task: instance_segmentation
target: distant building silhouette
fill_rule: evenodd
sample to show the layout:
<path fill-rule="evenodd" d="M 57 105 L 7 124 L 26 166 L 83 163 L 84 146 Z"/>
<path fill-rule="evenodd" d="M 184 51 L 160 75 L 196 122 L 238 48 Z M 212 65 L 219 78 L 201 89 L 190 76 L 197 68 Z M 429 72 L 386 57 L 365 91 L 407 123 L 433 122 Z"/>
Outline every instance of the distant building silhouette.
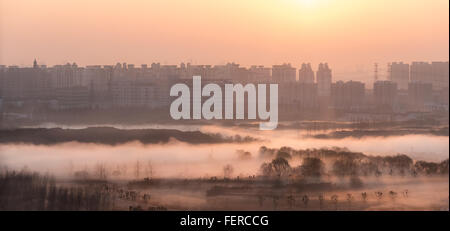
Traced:
<path fill-rule="evenodd" d="M 222 65 L 193 65 L 189 63 L 177 65 L 163 65 L 157 63 L 137 65 L 124 63 L 113 65 L 89 65 L 81 68 L 75 63 L 48 67 L 38 64 L 35 58 L 32 67 L 0 66 L 0 97 L 3 102 L 3 109 L 15 107 L 20 108 L 23 104 L 31 110 L 37 109 L 66 110 L 83 108 L 100 109 L 133 107 L 153 109 L 158 108 L 166 108 L 173 99 L 167 95 L 173 84 L 181 82 L 192 85 L 192 75 L 202 75 L 202 84 L 213 83 L 279 83 L 279 112 L 284 115 L 291 113 L 293 116 L 303 113 L 314 113 L 315 109 L 327 116 L 331 109 L 338 109 L 343 112 L 354 112 L 358 111 L 386 109 L 388 113 L 405 112 L 409 110 L 431 111 L 433 110 L 448 111 L 448 101 L 449 62 L 415 62 L 410 65 L 400 63 L 391 65 L 392 69 L 390 77 L 397 81 L 375 81 L 373 90 L 366 90 L 363 82 L 352 81 L 332 83 L 332 72 L 327 63 L 320 63 L 315 74 L 309 63 L 303 63 L 298 72 L 299 77 L 296 81 L 296 68 L 289 64 L 273 65 L 272 68 L 255 65 L 247 68 L 235 63 L 229 63 Z M 398 83 L 407 84 L 405 89 L 399 89 Z"/>
<path fill-rule="evenodd" d="M 373 87 L 375 103 L 379 108 L 384 108 L 392 110 L 396 101 L 397 97 L 398 91 L 397 83 L 390 81 L 378 81 L 374 83 L 374 87 Z"/>
<path fill-rule="evenodd" d="M 431 76 L 433 89 L 438 90 L 444 90 L 449 88 L 449 63 L 448 61 L 446 62 L 432 62 L 431 65 L 432 65 Z"/>
<path fill-rule="evenodd" d="M 426 83 L 418 81 L 414 82 L 409 83 L 408 88 L 408 96 L 410 107 L 411 109 L 416 110 L 422 111 L 423 110 L 427 110 L 427 105 L 428 105 L 432 102 L 433 98 L 432 93 L 432 84 L 430 83 Z"/>
<path fill-rule="evenodd" d="M 413 82 L 432 83 L 433 79 L 432 78 L 432 66 L 430 63 L 426 62 L 412 62 L 411 66 L 410 67 L 410 81 Z"/>
<path fill-rule="evenodd" d="M 408 89 L 409 77 L 409 64 L 408 64 L 401 62 L 392 62 L 390 66 L 390 73 L 389 80 L 397 84 L 398 88 L 399 89 L 404 90 Z"/>
<path fill-rule="evenodd" d="M 332 74 L 332 72 L 327 63 L 320 63 L 316 75 L 318 87 L 318 92 L 319 96 L 330 96 L 331 92 Z"/>
<path fill-rule="evenodd" d="M 338 82 L 332 84 L 331 89 L 331 98 L 333 105 L 336 109 L 352 110 L 353 111 L 358 110 L 364 105 L 365 95 L 365 84 L 361 82 L 355 81 L 349 81 L 345 82 L 341 81 L 336 81 Z"/>
<path fill-rule="evenodd" d="M 291 64 L 284 64 L 280 65 L 273 65 L 272 68 L 272 77 L 273 81 L 280 83 L 285 82 L 295 82 L 296 80 L 296 69 L 291 66 Z"/>
<path fill-rule="evenodd" d="M 314 83 L 314 71 L 313 71 L 310 63 L 303 63 L 300 69 L 299 70 L 299 82 L 302 83 Z"/>

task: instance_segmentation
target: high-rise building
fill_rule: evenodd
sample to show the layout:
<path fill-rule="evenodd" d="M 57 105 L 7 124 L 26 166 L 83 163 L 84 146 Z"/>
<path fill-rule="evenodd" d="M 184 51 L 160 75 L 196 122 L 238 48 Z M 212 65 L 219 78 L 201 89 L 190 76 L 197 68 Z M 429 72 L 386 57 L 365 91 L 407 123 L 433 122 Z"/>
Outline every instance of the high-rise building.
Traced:
<path fill-rule="evenodd" d="M 408 86 L 408 98 L 410 106 L 414 109 L 419 109 L 419 110 L 423 109 L 426 104 L 428 104 L 432 102 L 432 84 L 430 83 L 416 82 L 410 82 Z"/>
<path fill-rule="evenodd" d="M 433 79 L 432 78 L 432 66 L 430 63 L 426 62 L 412 62 L 411 66 L 410 67 L 410 81 L 413 82 L 432 83 Z"/>
<path fill-rule="evenodd" d="M 161 102 L 158 98 L 158 88 L 155 84 L 147 82 L 146 83 L 138 82 L 131 80 L 124 80 L 116 82 L 112 85 L 112 91 L 113 105 L 116 107 L 136 107 L 151 108 L 158 107 L 160 102 Z"/>
<path fill-rule="evenodd" d="M 377 106 L 386 106 L 391 108 L 392 109 L 396 101 L 398 88 L 396 83 L 391 81 L 378 81 L 374 83 L 373 91 L 374 93 L 375 102 Z"/>
<path fill-rule="evenodd" d="M 3 71 L 2 72 L 1 88 L 0 90 L 5 100 L 12 100 L 33 99 L 44 98 L 50 94 L 51 80 L 50 76 L 46 68 L 42 68 L 38 67 L 30 68 L 31 67 L 20 68 L 16 66 L 10 66 Z"/>
<path fill-rule="evenodd" d="M 87 87 L 79 86 L 76 86 L 72 87 L 60 88 L 56 89 L 56 98 L 58 102 L 58 108 L 62 110 L 69 109 L 77 109 L 88 108 L 89 106 L 89 90 Z"/>
<path fill-rule="evenodd" d="M 287 82 L 279 84 L 279 93 L 278 98 L 279 110 L 285 113 L 297 113 L 303 110 L 308 109 L 308 110 L 312 109 L 316 109 L 318 106 L 317 88 L 317 84 L 313 83 L 297 83 L 299 82 L 292 83 Z"/>
<path fill-rule="evenodd" d="M 289 82 L 296 82 L 296 69 L 291 66 L 291 64 L 284 64 L 280 65 L 273 65 L 272 68 L 272 80 L 278 83 Z"/>
<path fill-rule="evenodd" d="M 402 62 L 396 63 L 398 62 L 392 62 L 390 66 L 390 73 L 389 80 L 397 84 L 398 88 L 399 89 L 404 90 L 408 89 L 409 77 L 409 64 L 407 64 Z"/>
<path fill-rule="evenodd" d="M 340 81 L 332 84 L 331 89 L 331 96 L 334 107 L 340 109 L 353 109 L 357 110 L 363 105 L 365 97 L 365 84 L 361 82 L 355 81 L 348 81 L 346 82 Z"/>
<path fill-rule="evenodd" d="M 300 69 L 299 70 L 299 82 L 302 83 L 314 83 L 314 71 L 313 71 L 310 63 L 303 63 Z"/>
<path fill-rule="evenodd" d="M 449 87 L 449 63 L 448 61 L 446 62 L 432 62 L 431 65 L 431 73 L 432 83 L 433 89 L 437 90 L 441 90 Z"/>
<path fill-rule="evenodd" d="M 305 109 L 314 109 L 318 107 L 318 95 L 317 84 L 313 83 L 299 83 L 297 84 L 296 85 L 296 90 L 297 90 L 295 99 L 295 103 L 297 107 L 299 107 L 300 110 Z"/>
<path fill-rule="evenodd" d="M 83 72 L 83 68 L 79 68 L 75 63 L 72 64 L 68 63 L 65 65 L 57 65 L 55 66 L 51 69 L 53 81 L 52 81 L 54 85 L 53 88 L 69 88 L 83 85 L 83 81 L 82 76 Z"/>
<path fill-rule="evenodd" d="M 318 87 L 318 92 L 319 96 L 330 96 L 331 92 L 332 74 L 332 72 L 327 63 L 320 63 L 316 75 Z"/>
<path fill-rule="evenodd" d="M 251 66 L 249 70 L 248 81 L 256 83 L 266 83 L 270 81 L 271 75 L 271 69 L 267 67 L 261 66 Z"/>
<path fill-rule="evenodd" d="M 212 65 L 193 65 L 189 63 L 188 62 L 185 66 L 184 62 L 180 67 L 180 78 L 182 79 L 186 79 L 191 80 L 193 76 L 201 76 L 203 80 L 212 79 L 213 75 L 213 70 L 211 66 Z"/>
<path fill-rule="evenodd" d="M 103 68 L 100 66 L 86 66 L 83 73 L 83 85 L 88 87 L 89 91 L 90 99 L 90 103 L 92 108 L 106 108 L 111 106 L 111 90 L 112 76 L 113 72 L 112 70 L 112 66 L 104 66 Z"/>

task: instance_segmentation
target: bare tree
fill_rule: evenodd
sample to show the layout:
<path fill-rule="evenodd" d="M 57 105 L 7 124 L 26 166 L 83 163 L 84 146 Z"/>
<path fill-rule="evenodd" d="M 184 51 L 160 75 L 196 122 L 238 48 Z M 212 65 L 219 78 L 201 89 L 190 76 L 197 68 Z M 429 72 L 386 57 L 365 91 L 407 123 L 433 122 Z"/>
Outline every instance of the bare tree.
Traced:
<path fill-rule="evenodd" d="M 223 169 L 224 177 L 225 178 L 231 178 L 232 174 L 233 174 L 234 168 L 233 169 L 232 165 L 228 164 L 226 165 L 225 165 Z"/>
<path fill-rule="evenodd" d="M 308 206 L 309 198 L 307 195 L 304 195 L 302 198 L 302 202 L 303 202 L 305 207 L 307 207 Z"/>
<path fill-rule="evenodd" d="M 276 210 L 278 206 L 278 203 L 279 197 L 274 195 L 273 197 L 272 195 L 273 200 L 273 204 L 274 210 Z"/>
<path fill-rule="evenodd" d="M 319 194 L 318 198 L 319 202 L 319 206 L 321 210 L 323 208 L 324 198 L 324 197 L 322 193 L 320 194 Z"/>
<path fill-rule="evenodd" d="M 136 179 L 139 179 L 140 177 L 140 167 L 141 169 L 140 165 L 140 161 L 138 160 L 137 160 L 135 165 L 134 168 L 134 175 Z"/>
<path fill-rule="evenodd" d="M 408 189 L 406 189 L 403 191 L 403 195 L 406 199 L 408 197 L 408 193 L 409 193 Z"/>
<path fill-rule="evenodd" d="M 293 195 L 289 195 L 287 198 L 287 202 L 288 202 L 290 208 L 292 209 L 295 205 L 295 197 Z"/>
<path fill-rule="evenodd" d="M 351 193 L 347 193 L 347 198 L 349 209 L 351 208 L 351 204 L 354 198 L 352 194 Z"/>
<path fill-rule="evenodd" d="M 274 159 L 271 164 L 274 170 L 274 171 L 278 177 L 284 176 L 285 175 L 289 172 L 291 168 L 287 160 L 279 157 L 279 158 Z"/>
<path fill-rule="evenodd" d="M 380 200 L 382 199 L 383 195 L 383 193 L 379 191 L 375 192 L 376 197 Z"/>
<path fill-rule="evenodd" d="M 392 200 L 395 200 L 398 194 L 397 193 L 397 192 L 391 190 L 389 193 L 390 196 Z"/>
<path fill-rule="evenodd" d="M 367 193 L 366 192 L 362 192 L 361 195 L 364 202 L 368 201 L 367 200 Z"/>
<path fill-rule="evenodd" d="M 331 198 L 332 203 L 336 204 L 335 205 L 335 209 L 337 210 L 338 206 L 338 195 L 332 195 Z"/>
<path fill-rule="evenodd" d="M 127 174 L 128 168 L 127 164 L 123 164 L 119 165 L 119 168 L 122 176 L 126 176 Z"/>
<path fill-rule="evenodd" d="M 102 163 L 97 163 L 95 167 L 95 174 L 99 179 L 103 180 L 107 179 L 107 171 L 106 164 Z"/>
<path fill-rule="evenodd" d="M 262 207 L 265 199 L 263 195 L 258 195 L 258 200 L 260 207 Z"/>
<path fill-rule="evenodd" d="M 147 161 L 145 168 L 145 174 L 147 178 L 151 179 L 153 176 L 153 166 L 151 161 Z"/>
<path fill-rule="evenodd" d="M 301 166 L 301 172 L 303 176 L 314 177 L 320 177 L 324 172 L 324 167 L 325 165 L 319 158 L 307 157 L 303 159 L 303 163 Z"/>

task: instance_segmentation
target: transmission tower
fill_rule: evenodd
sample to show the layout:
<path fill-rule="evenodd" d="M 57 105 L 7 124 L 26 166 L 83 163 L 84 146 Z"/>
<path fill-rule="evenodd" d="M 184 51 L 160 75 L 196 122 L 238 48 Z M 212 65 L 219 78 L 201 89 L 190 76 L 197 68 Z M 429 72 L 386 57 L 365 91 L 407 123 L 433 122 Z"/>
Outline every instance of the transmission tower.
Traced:
<path fill-rule="evenodd" d="M 378 80 L 378 63 L 374 63 L 374 81 L 377 82 Z"/>
<path fill-rule="evenodd" d="M 387 80 L 390 80 L 391 82 L 391 63 L 388 63 L 387 66 Z"/>

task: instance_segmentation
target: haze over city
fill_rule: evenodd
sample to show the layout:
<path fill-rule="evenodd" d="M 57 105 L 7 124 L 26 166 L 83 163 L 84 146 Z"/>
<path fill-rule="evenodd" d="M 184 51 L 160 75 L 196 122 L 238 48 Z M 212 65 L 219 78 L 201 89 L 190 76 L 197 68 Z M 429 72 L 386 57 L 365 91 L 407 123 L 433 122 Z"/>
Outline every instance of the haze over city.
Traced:
<path fill-rule="evenodd" d="M 354 79 L 362 81 L 372 77 L 373 63 L 378 61 L 382 72 L 386 62 L 401 61 L 435 61 L 448 60 L 449 18 L 448 1 L 442 0 L 427 1 L 423 0 L 377 1 L 321 0 L 241 1 L 209 1 L 205 0 L 185 1 L 108 1 L 0 0 L 0 64 L 9 65 L 30 66 L 30 60 L 37 58 L 43 64 L 51 65 L 75 62 L 80 65 L 109 64 L 124 62 L 136 64 L 158 62 L 165 64 L 178 64 L 182 62 L 190 62 L 194 64 L 223 64 L 235 61 L 243 66 L 280 64 L 289 62 L 297 67 L 304 62 L 311 62 L 315 67 L 321 62 L 328 62 L 333 67 L 335 79 Z"/>
<path fill-rule="evenodd" d="M 420 210 L 449 211 L 449 4 L 448 0 L 201 0 L 77 0 L 0 0 L 0 210 L 99 211 L 190 211 L 203 210 L 256 211 L 305 211 Z M 353 216 L 349 222 L 338 221 L 349 226 L 355 221 Z M 324 216 L 320 222 L 334 223 Z"/>

